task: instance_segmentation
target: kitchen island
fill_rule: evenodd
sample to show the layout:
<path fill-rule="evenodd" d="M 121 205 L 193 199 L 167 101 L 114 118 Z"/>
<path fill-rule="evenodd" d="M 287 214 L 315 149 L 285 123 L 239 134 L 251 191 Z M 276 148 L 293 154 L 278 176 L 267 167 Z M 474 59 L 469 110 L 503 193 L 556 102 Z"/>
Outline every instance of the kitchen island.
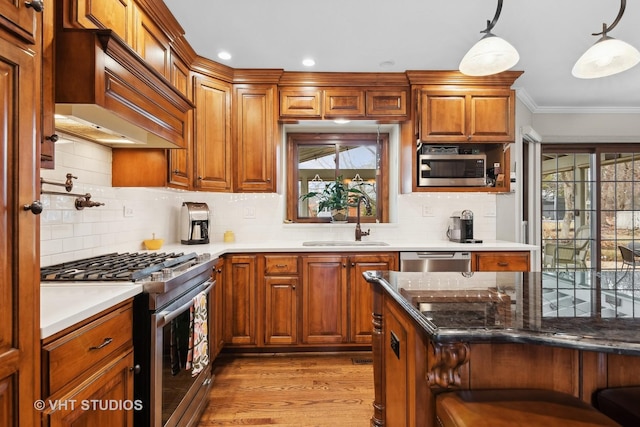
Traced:
<path fill-rule="evenodd" d="M 375 398 L 372 425 L 400 425 L 435 426 L 435 396 L 440 392 L 462 389 L 534 388 L 560 391 L 575 396 L 588 403 L 592 403 L 594 392 L 603 388 L 640 384 L 640 336 L 637 332 L 640 325 L 640 319 L 602 317 L 599 292 L 592 290 L 591 310 L 587 312 L 576 310 L 574 316 L 550 316 L 544 309 L 546 296 L 562 285 L 556 276 L 546 273 L 411 273 L 391 271 L 368 271 L 363 275 L 373 288 L 373 343 Z"/>

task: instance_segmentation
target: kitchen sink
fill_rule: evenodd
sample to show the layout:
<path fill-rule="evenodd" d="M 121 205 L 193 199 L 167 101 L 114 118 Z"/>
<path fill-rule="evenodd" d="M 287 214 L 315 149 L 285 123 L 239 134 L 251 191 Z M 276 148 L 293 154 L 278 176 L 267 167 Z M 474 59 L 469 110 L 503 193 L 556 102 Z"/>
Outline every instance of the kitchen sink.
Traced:
<path fill-rule="evenodd" d="M 340 240 L 342 241 L 309 241 L 303 242 L 303 246 L 388 246 L 389 244 L 385 242 L 375 241 L 346 241 Z"/>

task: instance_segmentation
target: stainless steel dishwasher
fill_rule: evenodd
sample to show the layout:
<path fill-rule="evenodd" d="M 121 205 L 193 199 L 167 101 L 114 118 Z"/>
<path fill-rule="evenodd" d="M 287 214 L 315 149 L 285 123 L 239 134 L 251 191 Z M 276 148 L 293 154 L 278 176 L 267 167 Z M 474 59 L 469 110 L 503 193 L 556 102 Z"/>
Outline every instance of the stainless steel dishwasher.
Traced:
<path fill-rule="evenodd" d="M 400 252 L 400 270 L 407 272 L 471 272 L 471 257 L 470 252 L 454 251 L 418 251 L 416 252 Z"/>

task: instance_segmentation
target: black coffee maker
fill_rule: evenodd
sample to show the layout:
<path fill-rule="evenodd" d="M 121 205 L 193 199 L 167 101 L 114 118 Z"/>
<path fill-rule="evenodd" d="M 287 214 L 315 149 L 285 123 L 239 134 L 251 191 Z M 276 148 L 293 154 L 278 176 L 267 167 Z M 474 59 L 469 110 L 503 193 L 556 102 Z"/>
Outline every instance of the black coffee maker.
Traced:
<path fill-rule="evenodd" d="M 470 210 L 463 210 L 460 217 L 461 227 L 461 241 L 470 240 L 468 239 L 473 239 L 473 212 Z"/>
<path fill-rule="evenodd" d="M 461 227 L 460 236 L 460 242 L 465 243 L 482 243 L 482 240 L 474 239 L 473 220 L 473 212 L 470 210 L 463 210 L 460 216 L 460 229 Z"/>

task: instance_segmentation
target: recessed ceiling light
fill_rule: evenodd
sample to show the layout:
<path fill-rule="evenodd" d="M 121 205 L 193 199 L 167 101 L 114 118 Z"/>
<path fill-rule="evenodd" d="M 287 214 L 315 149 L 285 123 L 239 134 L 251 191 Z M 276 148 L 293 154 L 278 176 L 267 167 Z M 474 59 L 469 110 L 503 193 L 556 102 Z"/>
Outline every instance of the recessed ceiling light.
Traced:
<path fill-rule="evenodd" d="M 231 54 L 225 51 L 222 51 L 218 53 L 218 58 L 222 59 L 223 60 L 227 60 L 231 59 Z"/>
<path fill-rule="evenodd" d="M 311 67 L 315 65 L 315 60 L 314 60 L 310 58 L 306 58 L 308 59 L 303 59 L 302 64 L 307 67 Z"/>

